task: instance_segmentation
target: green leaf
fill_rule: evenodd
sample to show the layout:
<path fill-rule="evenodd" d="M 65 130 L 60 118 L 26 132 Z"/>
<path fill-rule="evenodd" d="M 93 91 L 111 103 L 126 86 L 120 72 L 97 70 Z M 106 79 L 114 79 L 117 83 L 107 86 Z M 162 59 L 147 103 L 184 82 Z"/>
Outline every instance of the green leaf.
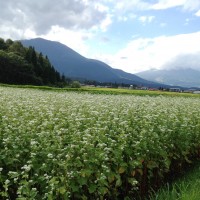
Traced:
<path fill-rule="evenodd" d="M 91 194 L 95 192 L 97 187 L 94 183 L 93 186 L 92 184 L 89 188 L 89 193 Z"/>
<path fill-rule="evenodd" d="M 115 176 L 112 174 L 108 176 L 108 180 L 110 184 L 111 183 L 115 180 Z"/>
<path fill-rule="evenodd" d="M 63 194 L 66 192 L 66 188 L 64 187 L 60 187 L 59 190 L 60 193 Z"/>
<path fill-rule="evenodd" d="M 120 174 L 124 173 L 125 172 L 125 168 L 124 167 L 120 167 L 118 171 Z"/>
<path fill-rule="evenodd" d="M 115 183 L 116 187 L 117 187 L 121 186 L 122 183 L 120 175 L 117 179 L 116 184 Z"/>

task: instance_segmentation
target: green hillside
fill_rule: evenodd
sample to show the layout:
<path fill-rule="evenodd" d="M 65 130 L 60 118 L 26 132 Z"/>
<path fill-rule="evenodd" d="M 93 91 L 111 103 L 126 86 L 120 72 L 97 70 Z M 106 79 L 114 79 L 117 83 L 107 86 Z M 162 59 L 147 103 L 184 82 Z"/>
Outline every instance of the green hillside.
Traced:
<path fill-rule="evenodd" d="M 45 58 L 42 54 L 35 51 L 34 47 L 30 47 L 26 48 L 18 41 L 13 41 L 9 39 L 5 41 L 5 40 L 0 38 L 0 83 L 13 84 L 23 84 L 40 85 L 44 85 L 61 86 L 66 84 L 66 79 L 63 75 L 62 77 L 59 72 L 55 70 L 55 68 L 51 64 L 47 56 Z"/>

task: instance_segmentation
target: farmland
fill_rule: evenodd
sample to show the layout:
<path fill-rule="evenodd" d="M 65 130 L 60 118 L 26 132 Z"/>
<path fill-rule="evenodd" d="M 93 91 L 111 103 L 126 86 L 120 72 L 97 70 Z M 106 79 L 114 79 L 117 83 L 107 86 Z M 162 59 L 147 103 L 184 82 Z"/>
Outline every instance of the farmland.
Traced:
<path fill-rule="evenodd" d="M 28 88 L 44 90 L 59 91 L 67 91 L 84 92 L 88 92 L 94 94 L 105 94 L 120 95 L 118 94 L 125 95 L 130 95 L 147 96 L 145 95 L 152 96 L 156 96 L 160 95 L 165 96 L 170 96 L 177 97 L 175 96 L 188 97 L 195 97 L 200 98 L 200 96 L 199 94 L 187 93 L 177 92 L 173 92 L 154 90 L 141 90 L 131 89 L 127 89 L 121 88 L 123 89 L 115 88 L 107 88 L 89 87 L 85 86 L 80 88 L 63 88 L 44 86 L 18 85 L 0 84 L 0 86 L 8 87 L 23 88 Z"/>
<path fill-rule="evenodd" d="M 199 156 L 200 146 L 200 98 L 175 96 L 123 95 L 97 94 L 89 92 L 39 90 L 24 88 L 0 87 L 0 199 L 7 199 L 112 199 L 118 199 L 122 198 L 133 199 L 146 193 L 151 185 L 157 185 L 163 180 L 163 176 L 170 171 L 180 171 L 185 162 L 190 162 Z"/>

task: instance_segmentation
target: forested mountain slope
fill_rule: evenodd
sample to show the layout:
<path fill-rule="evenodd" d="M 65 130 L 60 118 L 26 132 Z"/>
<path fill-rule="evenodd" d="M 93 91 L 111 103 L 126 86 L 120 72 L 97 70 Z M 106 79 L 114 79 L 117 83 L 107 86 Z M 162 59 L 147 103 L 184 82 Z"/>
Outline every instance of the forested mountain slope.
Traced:
<path fill-rule="evenodd" d="M 61 77 L 59 72 L 55 70 L 55 68 L 51 64 L 47 57 L 43 57 L 42 53 L 37 53 L 33 47 L 25 47 L 18 41 L 13 41 L 9 39 L 5 41 L 0 38 L 0 83 L 15 84 L 22 84 L 45 85 L 59 85 L 65 82 L 65 76 Z"/>

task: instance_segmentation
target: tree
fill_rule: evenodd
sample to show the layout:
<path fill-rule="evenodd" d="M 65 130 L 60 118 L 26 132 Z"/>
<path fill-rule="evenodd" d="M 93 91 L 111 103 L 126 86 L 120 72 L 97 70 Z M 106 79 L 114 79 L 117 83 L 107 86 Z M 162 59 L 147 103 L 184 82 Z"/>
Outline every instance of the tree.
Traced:
<path fill-rule="evenodd" d="M 0 50 L 6 50 L 7 48 L 7 46 L 4 40 L 5 39 L 0 38 Z"/>
<path fill-rule="evenodd" d="M 64 87 L 67 84 L 65 76 L 61 77 L 60 73 L 52 66 L 47 56 L 45 58 L 41 53 L 37 53 L 34 48 L 30 46 L 29 48 L 23 47 L 23 45 L 18 41 L 13 42 L 13 41 L 9 39 L 5 41 L 0 38 L 0 82 L 4 83 L 15 84 L 22 84 L 45 85 L 49 85 L 60 86 Z M 74 86 L 78 88 L 78 85 Z"/>
<path fill-rule="evenodd" d="M 14 42 L 10 39 L 7 39 L 6 42 L 7 47 L 11 46 Z"/>
<path fill-rule="evenodd" d="M 73 81 L 71 85 L 72 88 L 80 88 L 81 86 L 79 82 L 80 81 Z"/>
<path fill-rule="evenodd" d="M 11 52 L 15 53 L 16 54 L 24 57 L 26 54 L 26 50 L 21 43 L 22 42 L 16 41 L 14 42 L 8 47 L 8 51 Z"/>

